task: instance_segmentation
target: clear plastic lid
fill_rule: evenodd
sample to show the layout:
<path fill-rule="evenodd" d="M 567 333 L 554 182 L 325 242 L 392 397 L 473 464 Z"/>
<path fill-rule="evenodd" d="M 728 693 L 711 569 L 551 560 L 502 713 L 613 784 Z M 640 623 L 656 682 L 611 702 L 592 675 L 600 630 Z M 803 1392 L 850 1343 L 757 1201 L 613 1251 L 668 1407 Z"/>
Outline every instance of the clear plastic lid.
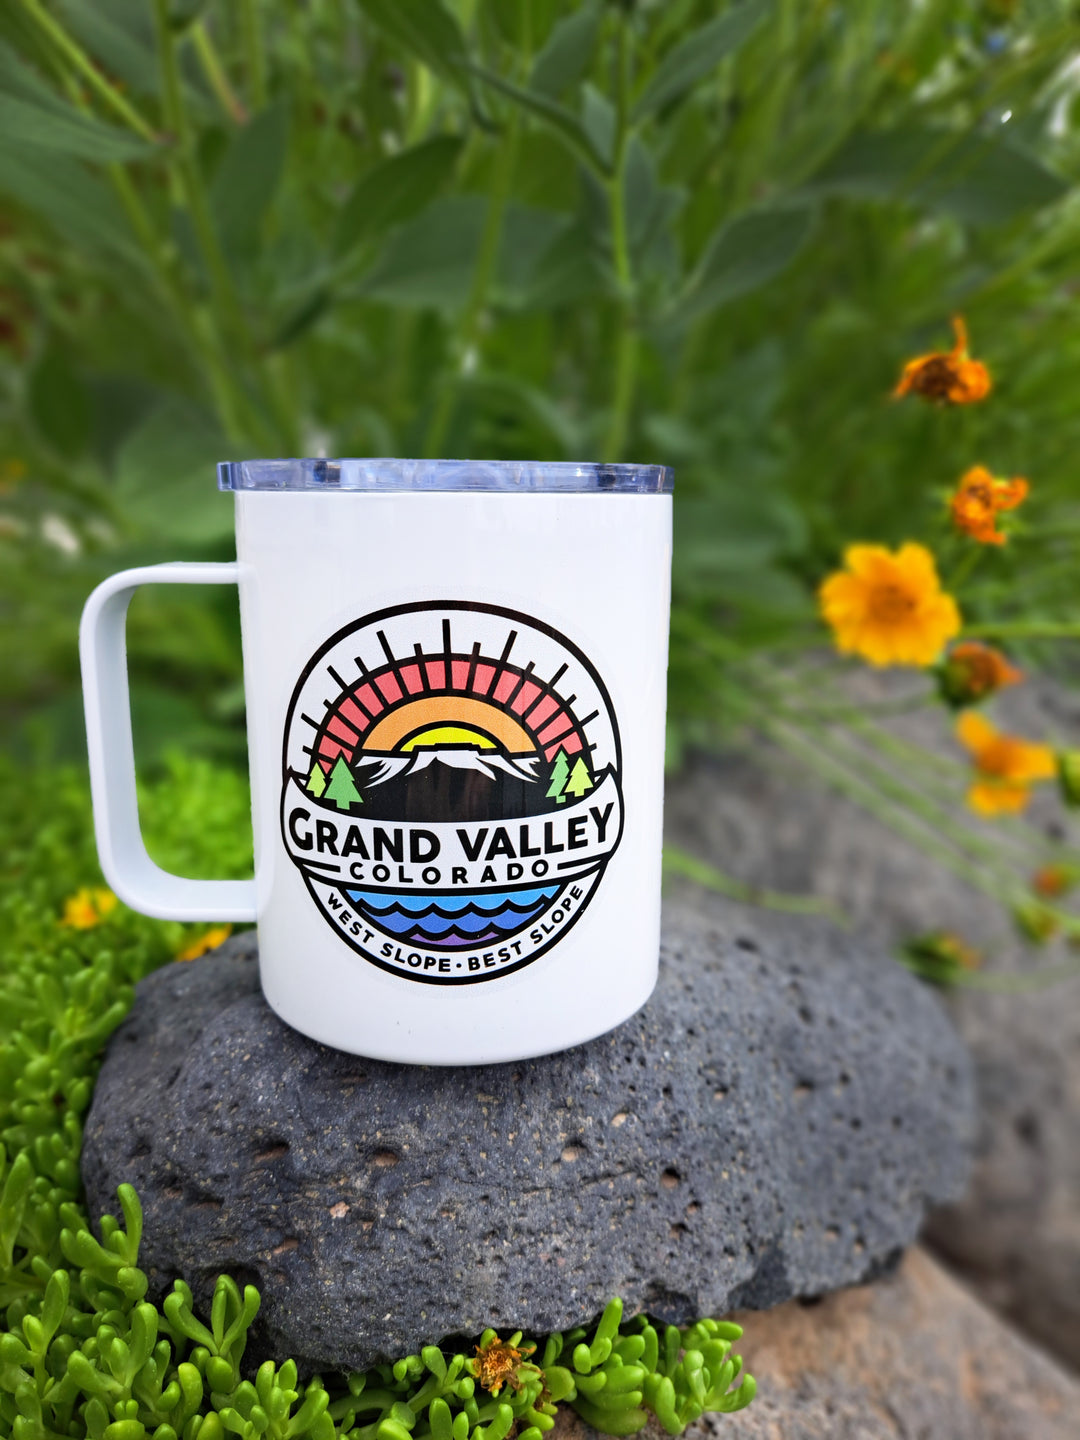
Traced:
<path fill-rule="evenodd" d="M 652 465 L 546 462 L 377 459 L 282 459 L 222 462 L 218 467 L 218 486 L 225 491 L 484 491 L 511 493 L 546 492 L 662 494 L 673 490 L 673 472 L 668 466 Z"/>

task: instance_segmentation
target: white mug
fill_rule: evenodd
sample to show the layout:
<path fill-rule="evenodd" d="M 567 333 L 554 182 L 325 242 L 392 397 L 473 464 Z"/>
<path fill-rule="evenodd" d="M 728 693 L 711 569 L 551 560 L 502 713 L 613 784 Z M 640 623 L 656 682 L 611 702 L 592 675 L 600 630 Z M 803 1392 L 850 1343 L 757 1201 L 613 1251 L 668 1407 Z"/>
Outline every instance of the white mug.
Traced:
<path fill-rule="evenodd" d="M 80 640 L 97 845 L 106 880 L 129 906 L 163 919 L 257 921 L 261 986 L 271 1007 L 294 1028 L 334 1048 L 389 1061 L 443 1065 L 503 1062 L 562 1050 L 606 1032 L 637 1011 L 655 987 L 658 957 L 665 703 L 671 560 L 671 472 L 657 466 L 375 460 L 236 462 L 219 467 L 219 487 L 235 492 L 237 562 L 164 564 L 117 574 L 96 588 L 85 606 Z M 255 852 L 254 880 L 210 881 L 173 877 L 148 858 L 139 830 L 125 654 L 125 616 L 136 587 L 148 583 L 239 584 Z"/>

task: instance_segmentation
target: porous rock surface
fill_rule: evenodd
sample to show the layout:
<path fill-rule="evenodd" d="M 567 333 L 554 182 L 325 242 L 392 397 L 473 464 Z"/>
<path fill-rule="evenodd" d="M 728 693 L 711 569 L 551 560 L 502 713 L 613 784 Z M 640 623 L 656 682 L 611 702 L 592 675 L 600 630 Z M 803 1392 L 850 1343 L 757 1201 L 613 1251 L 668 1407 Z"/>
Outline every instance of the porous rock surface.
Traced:
<path fill-rule="evenodd" d="M 948 1000 L 950 1012 L 974 1060 L 980 1108 L 974 1171 L 963 1198 L 930 1217 L 929 1241 L 998 1310 L 1075 1368 L 1080 1369 L 1080 975 L 1045 988 L 1010 994 L 958 989 Z M 932 929 L 955 930 L 986 951 L 992 971 L 1020 976 L 1076 958 L 1058 944 L 1038 953 L 1021 943 L 1000 905 L 953 875 L 862 808 L 817 784 L 783 754 L 761 741 L 748 753 L 695 761 L 666 788 L 667 839 L 748 882 L 832 898 L 846 910 L 856 934 L 885 947 Z M 995 701 L 995 719 L 1000 726 L 1032 738 L 1055 735 L 1062 743 L 1080 745 L 1080 693 L 1034 677 Z M 890 721 L 893 730 L 941 755 L 964 759 L 943 713 L 931 709 Z M 1065 814 L 1052 786 L 1037 790 L 1030 815 L 1037 830 L 1080 849 L 1080 826 Z M 852 680 L 862 698 L 880 701 L 912 686 L 910 674 L 861 672 Z M 994 824 L 970 821 L 984 839 L 994 837 Z M 707 911 L 714 902 L 697 890 L 694 901 Z"/>
<path fill-rule="evenodd" d="M 612 1295 L 674 1323 L 826 1292 L 886 1270 L 916 1235 L 927 1208 L 962 1193 L 974 1120 L 967 1057 L 935 997 L 894 962 L 847 942 L 829 925 L 731 909 L 705 922 L 684 908 L 668 915 L 659 988 L 643 1011 L 611 1034 L 563 1054 L 508 1065 L 455 1069 L 403 1067 L 336 1053 L 291 1031 L 269 1010 L 258 989 L 253 938 L 242 935 L 205 960 L 166 967 L 140 983 L 133 1012 L 111 1040 L 86 1128 L 82 1168 L 92 1214 L 114 1209 L 117 1184 L 134 1183 L 147 1213 L 141 1263 L 158 1295 L 182 1275 L 205 1306 L 219 1271 L 257 1284 L 264 1298 L 252 1349 L 314 1367 L 362 1367 L 449 1335 L 474 1335 L 489 1324 L 545 1332 L 591 1319 Z"/>
<path fill-rule="evenodd" d="M 707 1415 L 686 1430 L 684 1440 L 1075 1440 L 1080 1403 L 1080 1383 L 981 1304 L 918 1247 L 907 1254 L 896 1274 L 873 1285 L 840 1292 L 809 1308 L 794 1301 L 766 1313 L 736 1316 L 746 1329 L 739 1347 L 760 1388 L 750 1408 L 733 1416 Z M 595 1434 L 566 1405 L 561 1408 L 551 1440 L 594 1440 Z M 642 1433 L 645 1440 L 661 1440 L 665 1432 L 654 1422 Z"/>

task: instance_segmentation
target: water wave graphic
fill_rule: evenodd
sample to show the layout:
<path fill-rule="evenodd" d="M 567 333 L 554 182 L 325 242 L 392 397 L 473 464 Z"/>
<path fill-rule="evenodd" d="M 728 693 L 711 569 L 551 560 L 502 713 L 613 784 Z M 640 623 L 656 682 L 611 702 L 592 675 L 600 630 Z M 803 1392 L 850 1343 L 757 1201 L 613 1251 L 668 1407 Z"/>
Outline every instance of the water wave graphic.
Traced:
<path fill-rule="evenodd" d="M 415 943 L 437 944 L 445 948 L 472 947 L 483 941 L 496 940 L 517 932 L 543 912 L 560 890 L 558 884 L 534 889 L 472 895 L 403 895 L 353 890 L 345 892 L 356 908 L 377 923 L 382 930 Z"/>

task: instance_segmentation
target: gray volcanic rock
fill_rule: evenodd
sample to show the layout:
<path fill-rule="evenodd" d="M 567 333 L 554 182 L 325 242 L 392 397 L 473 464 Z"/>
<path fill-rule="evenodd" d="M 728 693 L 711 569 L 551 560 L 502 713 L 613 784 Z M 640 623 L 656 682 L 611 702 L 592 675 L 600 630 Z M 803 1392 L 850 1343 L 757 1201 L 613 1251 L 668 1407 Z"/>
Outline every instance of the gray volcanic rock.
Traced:
<path fill-rule="evenodd" d="M 264 1298 L 253 1349 L 314 1367 L 362 1367 L 451 1334 L 475 1335 L 489 1324 L 545 1332 L 592 1318 L 612 1295 L 673 1322 L 822 1293 L 886 1270 L 916 1235 L 927 1207 L 961 1194 L 975 1118 L 967 1058 L 936 999 L 893 961 L 854 947 L 826 925 L 728 908 L 707 923 L 686 910 L 669 917 L 660 982 L 647 1007 L 616 1031 L 570 1052 L 515 1064 L 469 1069 L 406 1068 L 334 1052 L 291 1031 L 271 1012 L 258 991 L 253 938 L 244 935 L 204 961 L 169 966 L 140 983 L 133 1012 L 111 1040 L 86 1127 L 82 1169 L 92 1213 L 114 1208 L 117 1184 L 135 1184 L 147 1217 L 140 1261 L 158 1295 L 183 1275 L 204 1306 L 220 1271 L 257 1284 Z"/>
<path fill-rule="evenodd" d="M 1016 994 L 958 990 L 947 1001 L 954 1020 L 973 1056 L 981 1108 L 973 1178 L 962 1200 L 931 1217 L 927 1238 L 988 1302 L 1074 1367 L 1080 1369 L 1080 975 L 1042 989 Z M 828 897 L 843 906 L 861 935 L 884 947 L 931 929 L 955 930 L 987 951 L 993 971 L 1020 975 L 1075 959 L 1060 941 L 1038 953 L 1022 943 L 996 900 L 972 888 L 858 806 L 816 784 L 792 760 L 761 742 L 751 754 L 697 760 L 667 788 L 666 819 L 668 840 L 751 883 Z M 1048 681 L 1030 680 L 996 700 L 996 722 L 1026 737 L 1057 736 L 1063 743 L 1080 744 L 1080 694 Z M 932 710 L 896 718 L 890 728 L 934 752 L 961 758 L 944 714 Z M 1080 847 L 1077 812 L 1065 813 L 1051 786 L 1037 791 L 1031 811 L 1033 830 Z M 866 699 L 881 701 L 912 685 L 910 676 L 858 672 L 850 678 Z M 970 821 L 984 839 L 995 836 L 995 825 Z M 698 891 L 695 901 L 707 910 L 713 902 Z"/>

